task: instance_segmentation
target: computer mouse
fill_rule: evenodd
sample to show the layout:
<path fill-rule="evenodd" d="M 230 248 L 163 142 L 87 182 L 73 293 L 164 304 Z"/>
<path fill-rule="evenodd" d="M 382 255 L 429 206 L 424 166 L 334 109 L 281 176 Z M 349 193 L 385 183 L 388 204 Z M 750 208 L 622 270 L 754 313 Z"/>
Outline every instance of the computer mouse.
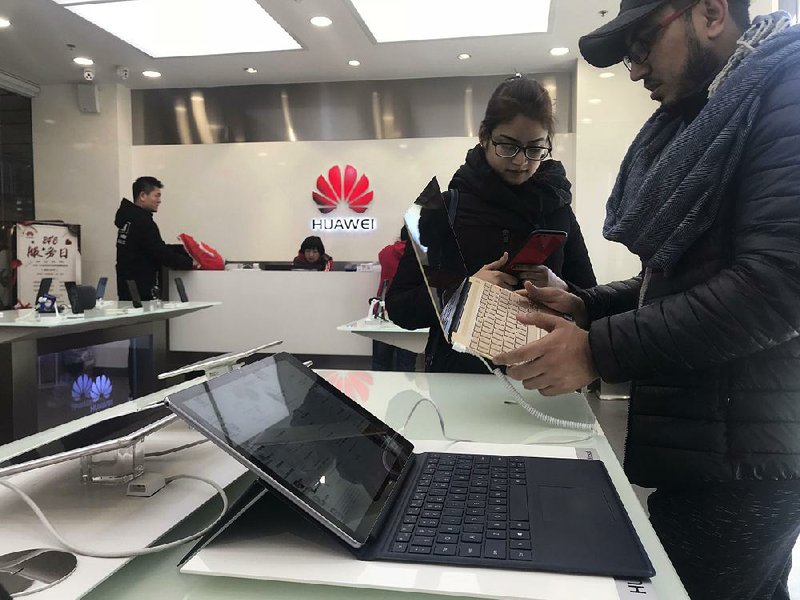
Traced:
<path fill-rule="evenodd" d="M 77 558 L 72 553 L 48 548 L 37 548 L 0 555 L 0 583 L 9 593 L 13 594 L 27 590 L 34 591 L 38 588 L 53 585 L 64 579 L 74 572 L 77 564 Z"/>

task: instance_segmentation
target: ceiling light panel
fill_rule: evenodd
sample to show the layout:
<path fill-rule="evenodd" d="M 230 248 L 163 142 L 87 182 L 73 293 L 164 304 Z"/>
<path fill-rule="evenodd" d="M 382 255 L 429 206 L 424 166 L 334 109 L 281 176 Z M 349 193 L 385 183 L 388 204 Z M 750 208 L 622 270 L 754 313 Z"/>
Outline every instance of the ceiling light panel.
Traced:
<path fill-rule="evenodd" d="M 381 43 L 388 42 L 491 36 L 546 32 L 548 28 L 548 20 L 550 9 L 550 0 L 497 0 L 493 2 L 482 0 L 407 0 L 393 3 L 388 10 L 386 0 L 351 0 L 351 2 L 377 42 Z"/>
<path fill-rule="evenodd" d="M 300 45 L 254 0 L 123 0 L 111 2 L 93 2 L 70 5 L 66 8 L 153 57 L 198 56 L 300 49 Z"/>

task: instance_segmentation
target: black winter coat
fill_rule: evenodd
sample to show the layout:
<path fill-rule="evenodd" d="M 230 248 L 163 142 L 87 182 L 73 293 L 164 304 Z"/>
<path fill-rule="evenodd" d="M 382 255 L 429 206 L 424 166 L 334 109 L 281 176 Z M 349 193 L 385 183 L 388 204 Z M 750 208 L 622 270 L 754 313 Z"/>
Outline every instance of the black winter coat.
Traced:
<path fill-rule="evenodd" d="M 473 274 L 486 264 L 496 260 L 506 251 L 512 254 L 519 250 L 530 233 L 538 229 L 562 230 L 568 233 L 567 242 L 545 262 L 552 271 L 572 285 L 583 288 L 596 285 L 596 281 L 580 229 L 571 208 L 571 186 L 561 163 L 553 160 L 543 162 L 532 178 L 520 186 L 509 186 L 488 166 L 482 146 L 478 145 L 468 152 L 465 164 L 459 167 L 448 188 L 460 190 L 454 227 L 469 273 Z M 453 351 L 445 339 L 430 300 L 411 244 L 408 244 L 386 298 L 387 311 L 392 321 L 405 329 L 431 328 L 426 350 L 426 370 L 433 372 L 454 372 L 487 373 L 485 366 L 475 357 Z"/>
<path fill-rule="evenodd" d="M 687 251 L 672 272 L 646 271 L 644 276 L 583 292 L 592 321 L 589 337 L 592 355 L 602 378 L 612 382 L 633 380 L 625 464 L 630 481 L 648 487 L 700 486 L 714 482 L 800 479 L 800 171 L 800 70 L 793 70 L 764 95 L 737 176 L 729 188 L 714 226 Z M 635 309 L 643 289 L 643 306 Z"/>
<path fill-rule="evenodd" d="M 116 271 L 118 296 L 120 300 L 130 300 L 131 296 L 126 283 L 127 279 L 135 281 L 141 298 L 149 300 L 152 296 L 152 288 L 159 285 L 159 275 L 162 267 L 187 270 L 192 268 L 192 259 L 188 254 L 171 249 L 161 238 L 160 231 L 153 218 L 153 213 L 123 198 L 114 220 L 118 230 L 116 245 Z"/>

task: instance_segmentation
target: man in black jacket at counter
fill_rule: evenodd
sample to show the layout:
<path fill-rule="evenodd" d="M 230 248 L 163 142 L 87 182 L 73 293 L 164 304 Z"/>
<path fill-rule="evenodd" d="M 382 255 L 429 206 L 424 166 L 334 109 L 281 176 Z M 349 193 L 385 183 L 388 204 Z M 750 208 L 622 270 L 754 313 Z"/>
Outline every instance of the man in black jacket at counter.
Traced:
<path fill-rule="evenodd" d="M 130 300 L 131 296 L 126 283 L 127 279 L 135 281 L 140 295 L 142 299 L 150 299 L 153 295 L 153 289 L 159 287 L 159 276 L 162 267 L 187 270 L 198 266 L 189 255 L 172 249 L 162 240 L 158 227 L 153 220 L 153 214 L 157 212 L 161 201 L 163 183 L 154 177 L 144 176 L 138 178 L 133 184 L 133 202 L 123 198 L 115 217 L 115 224 L 118 228 L 116 266 L 118 296 L 120 300 Z"/>

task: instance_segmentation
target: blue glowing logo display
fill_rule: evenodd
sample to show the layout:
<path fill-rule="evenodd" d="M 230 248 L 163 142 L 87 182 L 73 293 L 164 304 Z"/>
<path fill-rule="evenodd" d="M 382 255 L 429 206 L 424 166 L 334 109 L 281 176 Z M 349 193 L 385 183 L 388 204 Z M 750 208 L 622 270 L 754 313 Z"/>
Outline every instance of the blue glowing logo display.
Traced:
<path fill-rule="evenodd" d="M 88 375 L 84 374 L 78 377 L 74 382 L 72 386 L 71 393 L 73 401 L 78 401 L 85 397 L 86 398 L 90 398 L 90 391 L 92 387 L 92 379 Z"/>
<path fill-rule="evenodd" d="M 101 398 L 110 398 L 113 390 L 113 386 L 111 380 L 105 375 L 101 375 L 96 378 L 91 387 L 91 397 L 92 401 L 96 401 Z"/>

